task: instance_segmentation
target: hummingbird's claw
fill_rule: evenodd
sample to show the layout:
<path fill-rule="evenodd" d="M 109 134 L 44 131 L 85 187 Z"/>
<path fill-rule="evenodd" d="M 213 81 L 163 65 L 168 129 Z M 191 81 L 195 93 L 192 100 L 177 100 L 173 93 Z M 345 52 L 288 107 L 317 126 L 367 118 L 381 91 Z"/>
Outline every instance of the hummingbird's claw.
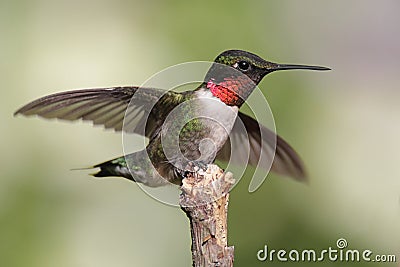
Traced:
<path fill-rule="evenodd" d="M 186 172 L 188 172 L 188 174 L 193 174 L 198 171 L 201 170 L 206 171 L 208 167 L 208 166 L 205 162 L 201 161 L 191 161 L 187 164 L 186 168 Z"/>
<path fill-rule="evenodd" d="M 190 175 L 194 175 L 197 171 L 201 170 L 206 171 L 208 167 L 208 166 L 205 162 L 201 161 L 191 161 L 186 165 L 185 169 L 175 169 L 176 174 L 181 177 L 184 178 L 188 177 Z"/>

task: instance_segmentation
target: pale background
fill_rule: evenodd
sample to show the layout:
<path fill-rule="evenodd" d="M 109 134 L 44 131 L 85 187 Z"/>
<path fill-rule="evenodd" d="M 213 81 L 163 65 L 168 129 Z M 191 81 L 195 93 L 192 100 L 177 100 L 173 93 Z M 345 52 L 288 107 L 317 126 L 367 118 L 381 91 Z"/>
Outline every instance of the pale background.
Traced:
<path fill-rule="evenodd" d="M 400 119 L 399 90 L 400 48 L 400 3 L 394 0 L 372 1 L 227 1 L 223 2 L 207 1 L 97 1 L 1 0 L 0 7 L 1 140 L 0 145 L 0 266 L 58 267 L 153 266 L 189 266 L 191 259 L 188 221 L 181 210 L 164 205 L 148 197 L 134 184 L 122 179 L 97 180 L 80 171 L 70 171 L 71 167 L 85 167 L 122 154 L 121 135 L 91 127 L 89 123 L 67 123 L 12 116 L 13 112 L 22 105 L 40 96 L 69 89 L 141 84 L 150 76 L 168 66 L 193 60 L 211 60 L 223 50 L 235 48 L 251 51 L 275 62 L 317 64 L 331 67 L 334 71 L 323 73 L 298 71 L 271 74 L 261 84 L 275 117 L 278 133 L 293 145 L 306 162 L 310 179 L 309 186 L 271 175 L 259 190 L 251 194 L 247 193 L 248 181 L 245 176 L 231 194 L 229 217 L 229 243 L 235 246 L 235 266 L 267 266 L 257 261 L 256 254 L 265 244 L 274 249 L 322 249 L 335 246 L 337 238 L 346 238 L 350 249 L 370 249 L 375 253 L 400 255 Z M 326 262 L 326 266 L 341 266 L 345 264 Z M 368 266 L 393 266 L 397 264 L 372 264 Z M 292 265 L 307 266 L 311 263 L 298 263 Z"/>

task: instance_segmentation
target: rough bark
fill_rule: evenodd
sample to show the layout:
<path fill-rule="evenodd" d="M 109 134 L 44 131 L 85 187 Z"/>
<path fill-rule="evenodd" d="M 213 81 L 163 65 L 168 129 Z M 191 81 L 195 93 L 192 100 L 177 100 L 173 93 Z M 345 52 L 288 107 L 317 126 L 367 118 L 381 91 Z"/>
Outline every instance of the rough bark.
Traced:
<path fill-rule="evenodd" d="M 189 175 L 183 180 L 183 184 L 181 188 L 180 203 L 182 210 L 184 210 L 190 221 L 192 244 L 192 252 L 193 266 L 197 267 L 212 266 L 233 266 L 234 256 L 234 246 L 228 247 L 227 242 L 227 219 L 228 213 L 229 191 L 235 182 L 231 173 L 224 173 L 222 169 L 215 165 L 209 165 L 206 171 L 199 169 Z"/>

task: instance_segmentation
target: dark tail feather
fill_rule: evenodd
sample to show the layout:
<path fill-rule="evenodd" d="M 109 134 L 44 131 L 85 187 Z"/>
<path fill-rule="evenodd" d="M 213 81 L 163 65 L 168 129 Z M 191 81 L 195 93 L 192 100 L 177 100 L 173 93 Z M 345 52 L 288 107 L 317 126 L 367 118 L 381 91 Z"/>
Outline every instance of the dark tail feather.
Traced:
<path fill-rule="evenodd" d="M 151 187 L 155 187 L 163 185 L 168 184 L 168 182 L 156 173 L 153 166 L 148 157 L 146 150 L 142 150 L 137 152 L 108 161 L 95 165 L 91 168 L 98 168 L 100 169 L 97 173 L 91 174 L 95 177 L 123 177 L 135 182 L 142 183 Z M 131 171 L 128 167 L 127 159 L 130 163 L 132 168 Z"/>
<path fill-rule="evenodd" d="M 73 171 L 80 170 L 89 170 L 97 168 L 100 168 L 100 171 L 96 173 L 90 174 L 91 175 L 95 177 L 102 177 L 113 176 L 117 176 L 111 172 L 110 169 L 111 168 L 112 170 L 113 166 L 115 168 L 114 164 L 111 163 L 111 161 L 108 161 L 103 163 L 88 167 L 77 168 L 69 169 Z"/>
<path fill-rule="evenodd" d="M 95 168 L 100 168 L 100 171 L 96 173 L 92 174 L 91 175 L 95 177 L 103 177 L 116 176 L 111 172 L 108 170 L 110 169 L 108 168 L 113 167 L 113 163 L 112 165 L 111 162 L 107 162 L 93 166 Z"/>
<path fill-rule="evenodd" d="M 115 176 L 124 177 L 129 179 L 132 180 L 132 176 L 129 171 L 129 170 L 126 165 L 124 157 L 120 157 L 115 159 L 98 164 L 92 167 L 95 168 L 100 168 L 100 171 L 91 175 L 95 177 L 104 177 Z"/>

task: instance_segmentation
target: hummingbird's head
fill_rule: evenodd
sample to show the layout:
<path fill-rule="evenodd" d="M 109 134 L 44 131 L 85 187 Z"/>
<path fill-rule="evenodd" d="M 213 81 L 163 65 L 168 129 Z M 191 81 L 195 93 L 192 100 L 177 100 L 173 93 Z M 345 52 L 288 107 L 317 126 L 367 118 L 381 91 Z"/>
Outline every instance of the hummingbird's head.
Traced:
<path fill-rule="evenodd" d="M 298 65 L 288 64 L 280 64 L 267 61 L 252 53 L 240 50 L 228 50 L 218 55 L 206 76 L 207 86 L 215 96 L 220 98 L 224 102 L 229 105 L 236 105 L 240 106 L 247 98 L 254 89 L 266 74 L 280 70 L 303 69 L 323 71 L 321 70 L 330 70 L 329 68 L 317 66 Z"/>

